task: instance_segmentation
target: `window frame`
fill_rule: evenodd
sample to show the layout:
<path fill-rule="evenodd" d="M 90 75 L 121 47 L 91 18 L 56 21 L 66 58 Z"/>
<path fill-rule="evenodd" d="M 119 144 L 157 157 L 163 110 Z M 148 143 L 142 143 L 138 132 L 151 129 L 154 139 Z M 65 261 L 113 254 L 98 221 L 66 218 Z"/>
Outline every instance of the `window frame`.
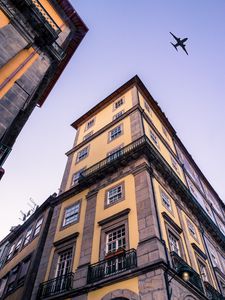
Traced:
<path fill-rule="evenodd" d="M 149 129 L 150 139 L 155 146 L 159 149 L 160 149 L 159 138 L 155 132 L 150 128 Z"/>
<path fill-rule="evenodd" d="M 112 118 L 113 121 L 118 119 L 119 118 L 125 113 L 124 109 L 120 111 L 114 115 L 113 116 L 113 120 Z"/>
<path fill-rule="evenodd" d="M 125 200 L 125 181 L 122 181 L 110 187 L 105 190 L 105 194 L 104 209 L 105 209 L 112 206 L 117 204 L 124 200 Z M 108 195 L 111 190 L 115 189 L 120 186 L 121 186 L 122 191 L 121 192 L 121 197 L 117 200 L 116 200 L 113 202 L 109 203 L 108 200 Z"/>
<path fill-rule="evenodd" d="M 74 181 L 74 177 L 76 174 L 80 174 L 87 168 L 85 167 L 81 169 L 74 173 L 73 172 L 72 179 L 71 186 L 75 186 L 75 185 L 79 184 L 79 180 L 80 176 L 78 178 L 76 184 Z"/>
<path fill-rule="evenodd" d="M 109 143 L 115 140 L 121 136 L 123 135 L 123 123 L 119 124 L 112 129 L 108 132 L 108 143 Z M 112 138 L 111 134 L 113 133 L 111 132 L 117 128 L 120 127 L 120 133 L 116 135 L 116 136 Z"/>
<path fill-rule="evenodd" d="M 172 154 L 170 154 L 171 162 L 171 163 L 173 170 L 175 170 L 178 175 L 180 175 L 179 163 L 177 161 Z"/>
<path fill-rule="evenodd" d="M 32 239 L 33 227 L 30 227 L 26 232 L 25 236 L 24 237 L 23 243 L 23 247 L 27 246 L 31 240 Z M 28 234 L 27 236 L 28 232 L 30 232 L 29 235 Z"/>
<path fill-rule="evenodd" d="M 88 145 L 84 147 L 77 152 L 76 161 L 76 163 L 78 163 L 83 160 L 87 158 L 89 155 L 90 145 Z M 80 154 L 82 151 L 86 150 L 86 155 L 81 157 L 80 158 Z"/>
<path fill-rule="evenodd" d="M 80 199 L 76 201 L 72 204 L 68 206 L 64 207 L 62 221 L 61 220 L 61 225 L 60 230 L 63 230 L 77 223 L 79 223 L 80 219 L 81 207 L 82 199 Z M 76 206 L 79 205 L 78 210 L 77 217 L 78 215 L 77 219 L 69 223 L 65 224 L 64 223 L 66 219 L 65 216 L 66 218 L 66 210 L 67 210 L 75 206 Z"/>
<path fill-rule="evenodd" d="M 41 230 L 44 219 L 44 218 L 42 215 L 37 221 L 34 228 L 33 233 L 33 238 L 34 238 L 38 236 Z M 41 221 L 41 222 L 39 225 L 38 223 Z M 38 232 L 36 232 L 37 230 L 38 228 Z"/>
<path fill-rule="evenodd" d="M 149 114 L 151 117 L 152 115 L 152 110 L 150 106 L 146 100 L 144 98 L 144 107 Z"/>
<path fill-rule="evenodd" d="M 173 210 L 171 198 L 168 194 L 169 193 L 165 192 L 160 186 L 159 190 L 160 188 L 160 196 L 162 204 L 167 210 L 168 211 L 173 215 Z M 169 207 L 168 207 L 163 199 L 163 195 L 165 195 L 169 202 Z"/>
<path fill-rule="evenodd" d="M 114 100 L 113 107 L 113 111 L 117 110 L 118 108 L 125 104 L 125 99 L 126 98 L 122 97 L 120 98 L 115 101 Z M 117 104 L 121 101 L 122 101 L 121 105 L 120 103 L 118 107 Z"/>
<path fill-rule="evenodd" d="M 95 125 L 96 117 L 91 118 L 89 121 L 86 122 L 85 127 L 85 131 L 89 130 L 89 129 Z M 87 125 L 91 122 L 92 122 L 91 125 Z"/>
<path fill-rule="evenodd" d="M 83 141 L 86 141 L 90 139 L 90 138 L 93 134 L 93 130 L 91 131 L 85 135 L 83 137 Z"/>

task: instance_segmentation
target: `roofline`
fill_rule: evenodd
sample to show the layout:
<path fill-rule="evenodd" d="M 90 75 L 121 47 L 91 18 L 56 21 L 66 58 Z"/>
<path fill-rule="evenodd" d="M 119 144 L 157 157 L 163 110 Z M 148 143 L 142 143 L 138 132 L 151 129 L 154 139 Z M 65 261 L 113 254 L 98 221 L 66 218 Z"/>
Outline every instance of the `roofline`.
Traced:
<path fill-rule="evenodd" d="M 88 28 L 68 0 L 57 0 L 57 6 L 60 6 L 68 20 L 75 26 L 76 30 L 74 31 L 70 41 L 65 51 L 65 58 L 61 61 L 57 67 L 56 71 L 53 76 L 49 83 L 48 83 L 44 92 L 39 99 L 37 104 L 38 106 L 42 106 L 51 91 L 56 83 L 58 79 L 69 62 L 74 53 L 84 37 L 88 31 Z"/>
<path fill-rule="evenodd" d="M 76 129 L 88 119 L 101 110 L 118 97 L 122 94 L 129 88 L 135 85 L 149 100 L 151 102 L 152 108 L 159 116 L 166 126 L 172 135 L 175 141 L 180 146 L 187 156 L 188 160 L 192 163 L 194 167 L 202 178 L 212 191 L 215 196 L 225 210 L 225 205 L 210 183 L 197 165 L 192 157 L 182 142 L 177 135 L 175 130 L 169 121 L 165 114 L 161 109 L 157 102 L 152 96 L 144 84 L 141 80 L 137 74 L 128 81 L 107 97 L 104 99 L 82 116 L 70 125 Z"/>

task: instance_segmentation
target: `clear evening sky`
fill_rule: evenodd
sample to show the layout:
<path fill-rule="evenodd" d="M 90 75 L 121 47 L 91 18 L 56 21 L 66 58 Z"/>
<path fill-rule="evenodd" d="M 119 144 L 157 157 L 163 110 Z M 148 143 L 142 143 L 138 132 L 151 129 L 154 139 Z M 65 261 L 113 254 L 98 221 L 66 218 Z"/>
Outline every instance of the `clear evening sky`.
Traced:
<path fill-rule="evenodd" d="M 89 31 L 66 69 L 42 108 L 36 108 L 18 138 L 12 152 L 4 166 L 6 173 L 0 183 L 0 240 L 8 233 L 10 227 L 19 223 L 20 209 L 27 211 L 30 207 L 26 204 L 31 196 L 38 205 L 44 202 L 50 194 L 58 191 L 66 162 L 65 152 L 71 148 L 75 135 L 75 130 L 69 125 L 76 119 L 136 74 L 140 77 L 167 116 L 185 145 L 203 172 L 222 199 L 225 199 L 224 179 L 225 175 L 225 87 L 225 0 L 81 0 L 73 0 L 73 5 L 88 27 Z M 181 49 L 177 52 L 170 43 L 173 39 L 169 31 L 180 37 L 188 37 L 187 46 L 189 57 Z"/>

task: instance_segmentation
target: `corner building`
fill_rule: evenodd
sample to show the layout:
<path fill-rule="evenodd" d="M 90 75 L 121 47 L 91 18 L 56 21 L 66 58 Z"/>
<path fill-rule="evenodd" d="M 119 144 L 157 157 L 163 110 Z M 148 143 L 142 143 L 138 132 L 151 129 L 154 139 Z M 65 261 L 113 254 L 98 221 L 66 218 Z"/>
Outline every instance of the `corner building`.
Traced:
<path fill-rule="evenodd" d="M 77 120 L 72 125 L 77 131 L 73 147 L 67 154 L 68 160 L 62 182 L 60 195 L 55 199 L 55 207 L 46 242 L 40 264 L 33 295 L 39 299 L 108 300 L 151 300 L 180 299 L 184 300 L 211 299 L 224 299 L 225 291 L 225 268 L 224 205 L 181 142 L 165 115 L 139 78 L 136 76 L 121 87 Z"/>
<path fill-rule="evenodd" d="M 88 30 L 68 0 L 1 0 L 0 3 L 0 178 L 4 171 L 2 166 L 10 152 L 15 141 L 30 115 L 36 106 L 42 106 L 45 100 Z"/>

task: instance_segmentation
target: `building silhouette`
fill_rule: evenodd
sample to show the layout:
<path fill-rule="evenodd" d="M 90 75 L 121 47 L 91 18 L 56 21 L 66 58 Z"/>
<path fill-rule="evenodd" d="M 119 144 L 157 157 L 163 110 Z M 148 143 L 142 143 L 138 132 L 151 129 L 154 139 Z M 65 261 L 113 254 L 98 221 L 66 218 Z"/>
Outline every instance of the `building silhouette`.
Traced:
<path fill-rule="evenodd" d="M 68 0 L 1 0 L 0 3 L 0 178 L 4 172 L 2 166 L 10 152 L 17 137 L 35 107 L 37 106 L 41 107 L 78 46 L 87 32 L 87 28 L 71 5 Z"/>

